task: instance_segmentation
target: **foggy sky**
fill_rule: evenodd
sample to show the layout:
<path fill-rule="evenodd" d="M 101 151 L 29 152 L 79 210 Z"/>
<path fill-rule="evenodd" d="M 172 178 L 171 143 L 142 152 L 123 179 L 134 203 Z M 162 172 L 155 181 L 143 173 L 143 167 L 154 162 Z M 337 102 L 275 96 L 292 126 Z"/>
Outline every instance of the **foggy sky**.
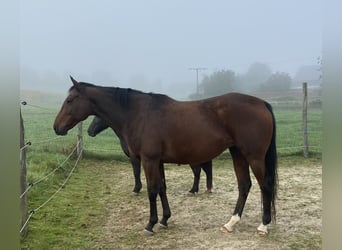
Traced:
<path fill-rule="evenodd" d="M 54 73 L 61 81 L 58 87 L 55 82 L 46 81 L 45 90 L 60 90 L 65 93 L 70 85 L 69 74 L 81 81 L 91 82 L 103 85 L 114 85 L 122 87 L 132 87 L 149 91 L 177 94 L 176 87 L 182 95 L 195 90 L 196 74 L 188 68 L 195 67 L 204 67 L 208 69 L 200 73 L 200 77 L 222 69 L 230 69 L 243 74 L 251 64 L 256 62 L 267 63 L 273 71 L 289 72 L 292 77 L 300 66 L 317 64 L 317 57 L 321 56 L 322 36 L 321 1 L 316 0 L 260 1 L 178 0 L 159 1 L 153 0 L 135 1 L 131 0 L 119 1 L 61 0 L 57 1 L 31 0 L 21 2 L 20 62 L 22 71 L 28 70 L 43 74 L 47 72 Z M 26 89 L 38 87 L 21 79 L 21 87 Z M 105 82 L 110 78 L 112 82 Z"/>

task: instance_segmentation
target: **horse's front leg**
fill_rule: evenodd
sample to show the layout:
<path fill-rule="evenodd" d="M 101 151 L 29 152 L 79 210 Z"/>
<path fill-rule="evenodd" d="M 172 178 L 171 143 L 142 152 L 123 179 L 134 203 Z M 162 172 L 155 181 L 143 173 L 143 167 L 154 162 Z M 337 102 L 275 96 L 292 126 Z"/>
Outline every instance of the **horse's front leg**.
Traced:
<path fill-rule="evenodd" d="M 171 213 L 167 197 L 166 192 L 166 183 L 164 167 L 163 163 L 160 163 L 159 169 L 162 180 L 162 184 L 161 189 L 159 193 L 159 197 L 160 195 L 163 211 L 163 217 L 159 224 L 161 227 L 162 228 L 167 228 L 168 224 L 167 225 L 167 220 L 171 217 Z"/>
<path fill-rule="evenodd" d="M 133 193 L 137 195 L 140 191 L 142 187 L 142 185 L 140 176 L 141 170 L 141 164 L 140 160 L 134 157 L 131 157 L 130 160 L 132 165 L 135 182 L 135 185 L 133 191 Z"/>
<path fill-rule="evenodd" d="M 156 198 L 158 193 L 155 189 L 147 187 L 148 191 L 148 195 L 150 206 L 150 218 L 148 223 L 146 227 L 145 228 L 145 235 L 149 236 L 154 234 L 153 229 L 153 228 L 156 223 L 157 223 L 158 219 L 157 209 Z"/>
<path fill-rule="evenodd" d="M 145 228 L 145 235 L 149 236 L 154 234 L 153 229 L 154 225 L 158 222 L 158 218 L 157 209 L 156 198 L 159 193 L 161 189 L 162 184 L 161 179 L 159 168 L 159 160 L 157 160 L 143 159 L 142 161 L 147 184 L 147 189 L 150 206 L 150 218 L 148 223 L 146 227 Z"/>

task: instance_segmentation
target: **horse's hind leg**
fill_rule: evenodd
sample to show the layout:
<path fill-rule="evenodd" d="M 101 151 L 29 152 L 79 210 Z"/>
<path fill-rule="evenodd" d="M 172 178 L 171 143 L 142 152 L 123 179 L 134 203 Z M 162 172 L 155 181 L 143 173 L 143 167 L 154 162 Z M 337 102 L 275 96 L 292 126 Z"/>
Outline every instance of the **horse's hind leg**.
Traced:
<path fill-rule="evenodd" d="M 163 216 L 160 222 L 160 226 L 163 228 L 167 228 L 168 224 L 167 225 L 167 220 L 171 217 L 171 213 L 167 197 L 166 192 L 166 184 L 164 168 L 163 163 L 160 163 L 159 169 L 161 176 L 162 181 L 162 185 L 160 190 L 159 195 L 160 196 L 163 210 Z"/>
<path fill-rule="evenodd" d="M 262 193 L 263 213 L 262 222 L 257 229 L 258 233 L 262 235 L 266 234 L 268 233 L 267 229 L 267 225 L 271 222 L 271 200 L 272 190 L 269 188 L 264 184 L 265 168 L 265 164 L 264 160 L 255 160 L 251 161 L 251 168 L 256 178 Z"/>
<path fill-rule="evenodd" d="M 210 193 L 212 192 L 212 162 L 213 161 L 208 161 L 208 162 L 201 164 L 202 169 L 203 169 L 206 174 L 206 181 L 207 191 L 205 192 Z"/>
<path fill-rule="evenodd" d="M 225 224 L 221 229 L 221 231 L 226 232 L 232 232 L 235 224 L 240 220 L 251 186 L 251 181 L 249 171 L 249 164 L 245 158 L 237 148 L 233 147 L 229 149 L 233 159 L 234 169 L 237 178 L 239 195 L 238 194 L 238 198 L 233 215 L 228 223 Z"/>
<path fill-rule="evenodd" d="M 201 169 L 203 169 L 206 175 L 206 181 L 207 191 L 205 192 L 211 193 L 212 187 L 212 161 L 209 161 L 204 163 L 198 164 L 192 164 L 190 165 L 192 169 L 194 175 L 194 179 L 193 186 L 189 192 L 192 193 L 197 193 L 199 189 L 199 185 Z"/>
<path fill-rule="evenodd" d="M 194 180 L 193 185 L 191 189 L 190 191 L 189 189 L 189 192 L 195 194 L 193 193 L 198 193 L 199 187 L 200 176 L 201 170 L 201 165 L 197 164 L 192 164 L 190 165 L 194 175 Z"/>

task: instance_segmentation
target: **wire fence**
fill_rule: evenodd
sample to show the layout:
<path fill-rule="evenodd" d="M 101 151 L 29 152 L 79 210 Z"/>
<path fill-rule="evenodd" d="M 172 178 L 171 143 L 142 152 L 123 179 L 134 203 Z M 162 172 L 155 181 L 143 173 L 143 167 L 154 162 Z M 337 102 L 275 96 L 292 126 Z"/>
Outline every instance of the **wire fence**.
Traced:
<path fill-rule="evenodd" d="M 27 187 L 25 191 L 20 195 L 20 198 L 22 198 L 27 192 L 30 188 L 39 183 L 43 181 L 53 174 L 65 164 L 70 158 L 73 155 L 77 148 L 77 146 L 76 145 L 72 151 L 61 164 L 57 165 L 57 167 L 50 172 L 44 176 L 43 176 L 37 180 L 33 182 L 30 182 Z"/>
<path fill-rule="evenodd" d="M 28 217 L 26 220 L 23 224 L 20 230 L 20 233 L 22 233 L 33 214 L 35 213 L 42 208 L 52 200 L 62 189 L 66 184 L 70 178 L 74 171 L 81 157 L 81 155 L 79 155 L 74 165 L 69 174 L 64 181 L 56 191 L 44 202 L 36 208 L 31 210 L 29 213 Z M 29 187 L 26 192 L 26 190 L 25 189 L 25 193 L 28 191 Z M 31 187 L 34 185 L 28 185 Z M 37 181 L 36 185 L 38 183 Z M 76 151 L 76 146 L 75 149 Z M 47 176 L 46 177 L 47 179 Z"/>
<path fill-rule="evenodd" d="M 307 83 L 303 83 L 302 88 L 293 89 L 289 91 L 281 92 L 272 92 L 252 93 L 255 95 L 269 102 L 272 106 L 275 114 L 278 131 L 280 131 L 277 136 L 277 149 L 280 154 L 296 154 L 302 152 L 305 157 L 308 157 L 310 153 L 317 154 L 321 154 L 322 150 L 322 89 L 317 87 L 313 88 L 308 87 Z"/>
<path fill-rule="evenodd" d="M 21 175 L 25 178 L 21 178 L 21 193 L 19 197 L 22 203 L 26 203 L 20 208 L 23 210 L 24 216 L 22 214 L 21 223 L 21 227 L 19 232 L 23 235 L 26 235 L 27 231 L 27 226 L 30 220 L 35 213 L 41 209 L 51 201 L 62 189 L 66 184 L 70 178 L 74 171 L 82 155 L 82 151 L 78 152 L 78 156 L 72 168 L 69 172 L 67 176 L 64 180 L 59 186 L 57 190 L 38 206 L 34 209 L 31 209 L 28 213 L 27 196 L 30 189 L 34 186 L 46 180 L 51 177 L 61 168 L 68 162 L 75 153 L 79 147 L 80 141 L 78 141 L 71 151 L 62 162 L 58 164 L 54 169 L 33 181 L 27 184 L 26 171 L 26 151 L 32 147 L 38 147 L 45 144 L 49 145 L 53 142 L 64 138 L 53 135 L 51 138 L 35 139 L 34 138 L 29 141 L 25 142 L 24 129 L 24 122 L 22 118 L 22 114 L 20 112 L 21 118 L 21 145 L 20 149 L 21 167 Z M 55 110 L 38 105 L 29 104 L 25 101 L 21 101 L 21 105 L 30 107 L 36 109 L 40 110 L 44 110 L 44 113 L 39 113 L 46 115 L 47 109 L 51 115 L 55 115 Z M 33 127 L 31 123 L 31 129 Z M 32 153 L 35 154 L 34 150 Z"/>

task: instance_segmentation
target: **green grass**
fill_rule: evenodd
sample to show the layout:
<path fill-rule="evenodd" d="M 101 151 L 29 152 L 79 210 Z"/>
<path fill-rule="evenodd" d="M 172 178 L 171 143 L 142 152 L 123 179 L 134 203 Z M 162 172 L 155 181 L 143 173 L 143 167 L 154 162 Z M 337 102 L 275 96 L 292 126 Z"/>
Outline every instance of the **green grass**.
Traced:
<path fill-rule="evenodd" d="M 303 154 L 303 139 L 302 118 L 302 114 L 301 110 L 280 110 L 275 109 L 274 113 L 275 113 L 277 129 L 277 146 L 279 155 L 292 155 Z M 322 113 L 321 109 L 308 109 L 308 135 L 309 153 L 313 156 L 320 156 L 322 151 Z"/>
<path fill-rule="evenodd" d="M 53 200 L 40 210 L 33 215 L 29 225 L 29 231 L 27 237 L 22 240 L 22 246 L 32 249 L 63 249 L 67 246 L 71 249 L 84 249 L 93 246 L 95 237 L 91 235 L 96 235 L 101 229 L 102 222 L 106 213 L 104 204 L 101 201 L 106 194 L 103 180 L 99 180 L 98 176 L 104 177 L 99 172 L 101 169 L 94 167 L 94 160 L 89 161 L 85 159 L 82 162 L 82 171 L 76 170 L 63 190 L 61 190 Z M 46 200 L 57 188 L 57 186 L 43 185 L 29 193 L 29 207 L 34 208 Z M 60 174 L 57 173 L 54 179 L 59 179 Z M 41 192 L 47 189 L 51 190 Z"/>
<path fill-rule="evenodd" d="M 21 242 L 22 248 L 37 249 L 65 249 L 65 245 L 72 249 L 87 249 L 92 248 L 100 238 L 101 228 L 108 215 L 104 201 L 108 195 L 122 201 L 127 194 L 123 194 L 117 189 L 115 196 L 107 185 L 118 172 L 125 171 L 131 167 L 122 151 L 117 138 L 110 129 L 100 134 L 95 138 L 91 138 L 86 134 L 86 130 L 92 118 L 88 118 L 83 124 L 85 155 L 66 185 L 51 201 L 33 215 L 28 225 L 29 230 L 27 236 L 22 238 Z M 24 106 L 22 112 L 24 121 L 26 141 L 31 141 L 32 145 L 27 150 L 27 175 L 28 183 L 33 182 L 44 176 L 61 164 L 76 145 L 76 129 L 72 129 L 67 136 L 57 137 L 54 133 L 52 126 L 58 110 L 53 108 L 46 109 Z M 301 111 L 276 109 L 275 113 L 277 124 L 277 138 L 278 154 L 290 162 L 302 162 L 302 136 Z M 74 155 L 70 160 L 47 179 L 33 186 L 28 193 L 28 203 L 29 211 L 38 207 L 43 203 L 58 189 L 70 172 L 76 160 Z M 322 139 L 322 113 L 320 109 L 309 109 L 308 116 L 309 146 L 316 146 L 309 149 L 312 161 L 321 161 Z M 127 239 L 127 246 L 134 245 L 139 237 L 133 232 Z M 292 248 L 302 248 L 302 242 Z M 102 168 L 98 168 L 97 164 L 101 161 Z M 128 182 L 133 183 L 133 176 Z M 113 164 L 118 165 L 114 169 Z M 48 139 L 52 141 L 43 142 Z"/>

